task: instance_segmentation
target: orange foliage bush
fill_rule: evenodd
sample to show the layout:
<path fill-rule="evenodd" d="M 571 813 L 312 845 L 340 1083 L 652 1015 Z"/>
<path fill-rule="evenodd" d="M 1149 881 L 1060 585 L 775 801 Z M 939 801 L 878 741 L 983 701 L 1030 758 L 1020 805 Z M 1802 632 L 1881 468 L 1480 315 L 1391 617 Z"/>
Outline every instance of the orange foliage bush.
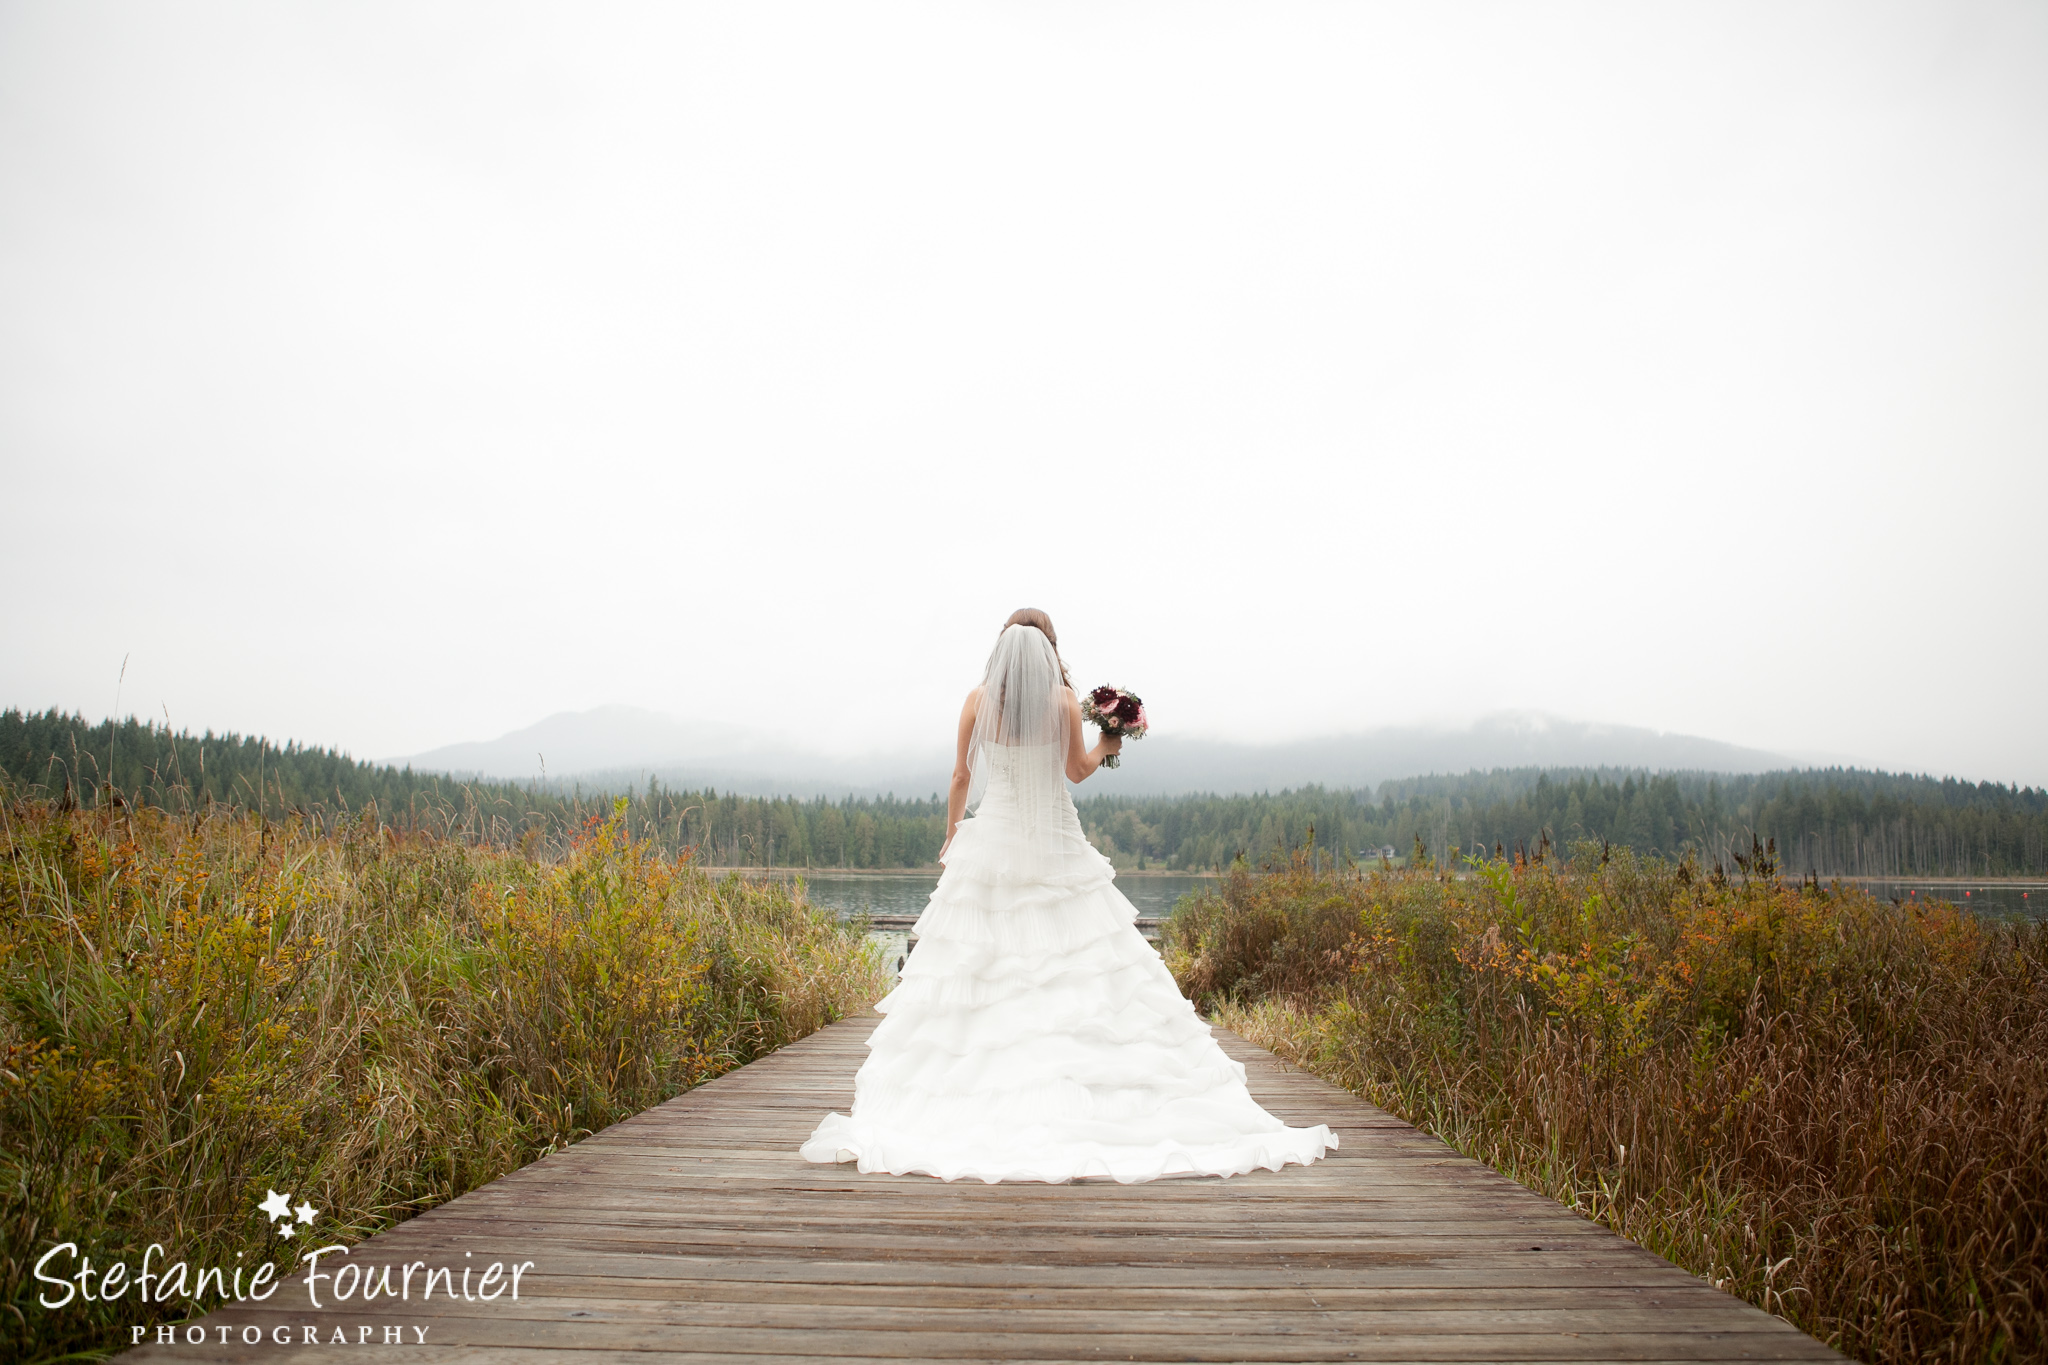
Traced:
<path fill-rule="evenodd" d="M 1593 848 L 1569 860 L 1493 858 L 1455 877 L 1437 871 L 1317 873 L 1305 857 L 1262 876 L 1238 867 L 1217 892 L 1185 901 L 1164 931 L 1167 959 L 1188 992 L 1242 1032 L 1846 1351 L 1872 1361 L 2048 1360 L 2048 934 L 2040 924 L 1985 921 L 1946 904 L 1893 904 L 1852 888 L 1784 884 L 1762 849 L 1740 879 Z"/>
<path fill-rule="evenodd" d="M 198 1265 L 275 1255 L 253 1210 L 267 1188 L 294 1191 L 323 1210 L 323 1238 L 347 1242 L 453 1196 L 875 1001 L 889 980 L 863 936 L 781 884 L 715 878 L 626 835 L 623 818 L 592 821 L 564 855 L 478 846 L 381 827 L 372 812 L 332 836 L 225 812 L 186 818 L 17 803 L 0 809 L 0 1357 L 18 1360 L 125 1346 L 127 1325 L 181 1310 L 182 1303 L 37 1305 L 32 1263 L 55 1242 L 74 1241 L 103 1266 L 160 1242 Z"/>

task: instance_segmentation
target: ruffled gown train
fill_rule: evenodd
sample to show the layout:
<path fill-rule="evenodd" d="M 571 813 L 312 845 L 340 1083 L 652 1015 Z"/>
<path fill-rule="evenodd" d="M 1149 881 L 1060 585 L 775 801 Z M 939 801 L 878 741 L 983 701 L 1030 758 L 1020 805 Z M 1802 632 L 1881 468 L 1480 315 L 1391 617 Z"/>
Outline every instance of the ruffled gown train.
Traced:
<path fill-rule="evenodd" d="M 1243 1066 L 1227 1057 L 1134 924 L 1135 908 L 1112 884 L 1112 866 L 1086 842 L 1063 782 L 1012 782 L 1016 763 L 1058 763 L 1058 755 L 1026 750 L 1003 754 L 976 815 L 961 822 L 896 989 L 876 1007 L 885 1016 L 871 1035 L 850 1115 L 829 1113 L 800 1151 L 813 1163 L 857 1162 L 860 1172 L 921 1173 L 948 1180 L 1061 1182 L 1095 1176 L 1128 1183 L 1175 1175 L 1229 1175 L 1314 1161 L 1338 1142 L 1327 1126 L 1289 1128 L 1250 1098 Z M 1043 792 L 1036 818 L 1018 800 L 1019 787 Z"/>

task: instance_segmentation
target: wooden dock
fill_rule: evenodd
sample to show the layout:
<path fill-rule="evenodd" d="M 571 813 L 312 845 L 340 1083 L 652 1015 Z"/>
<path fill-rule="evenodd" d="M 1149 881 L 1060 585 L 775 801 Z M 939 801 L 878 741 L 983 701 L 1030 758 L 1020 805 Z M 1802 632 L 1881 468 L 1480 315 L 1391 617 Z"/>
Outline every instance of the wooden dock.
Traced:
<path fill-rule="evenodd" d="M 921 913 L 879 913 L 868 916 L 867 923 L 871 930 L 906 932 L 912 929 L 921 917 Z M 1156 944 L 1165 917 L 1140 915 L 1132 921 L 1146 939 Z"/>
<path fill-rule="evenodd" d="M 265 1305 L 235 1305 L 125 1358 L 152 1361 L 319 1359 L 348 1346 L 380 1358 L 456 1362 L 868 1360 L 1149 1361 L 1604 1361 L 1841 1360 L 1818 1342 L 1331 1086 L 1293 1071 L 1229 1033 L 1218 1037 L 1249 1069 L 1253 1095 L 1291 1123 L 1331 1122 L 1343 1147 L 1317 1166 L 1217 1180 L 986 1186 L 804 1164 L 795 1149 L 827 1109 L 845 1110 L 873 1017 L 846 1021 L 388 1231 L 322 1264 L 464 1266 L 529 1262 L 517 1300 L 429 1299 L 354 1301 L 313 1310 L 298 1272 Z"/>

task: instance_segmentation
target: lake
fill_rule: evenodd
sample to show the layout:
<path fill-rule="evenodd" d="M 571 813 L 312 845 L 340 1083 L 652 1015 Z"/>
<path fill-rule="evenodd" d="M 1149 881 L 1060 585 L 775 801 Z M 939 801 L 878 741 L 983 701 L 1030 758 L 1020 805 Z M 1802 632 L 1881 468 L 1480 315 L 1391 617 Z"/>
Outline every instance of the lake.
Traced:
<path fill-rule="evenodd" d="M 1857 884 L 1882 899 L 1916 901 L 1939 899 L 1993 917 L 2018 916 L 2037 918 L 2048 917 L 2048 881 L 2037 880 L 1969 881 L 1953 879 L 1906 879 L 1891 880 L 1859 880 Z"/>
<path fill-rule="evenodd" d="M 775 871 L 777 876 L 805 875 L 811 900 L 843 915 L 895 916 L 920 914 L 937 882 L 936 873 L 849 874 L 826 871 L 798 874 Z M 2048 880 L 2017 880 L 1903 879 L 1860 883 L 1882 899 L 1944 899 L 1985 914 L 2048 917 Z M 1190 874 L 1121 874 L 1115 884 L 1144 917 L 1165 917 L 1184 894 L 1218 885 L 1216 878 Z"/>
<path fill-rule="evenodd" d="M 922 912 L 938 880 L 937 873 L 837 873 L 830 871 L 795 872 L 778 869 L 765 875 L 804 878 L 811 903 L 832 909 L 841 917 L 914 917 Z M 1986 915 L 2048 916 L 2048 881 L 1906 880 L 1862 883 L 1866 889 L 1884 899 L 1916 900 L 1943 899 Z M 1140 917 L 1165 917 L 1184 894 L 1216 886 L 1218 879 L 1189 874 L 1120 874 L 1115 885 L 1137 907 Z M 895 967 L 908 952 L 909 935 L 905 929 L 892 925 L 872 929 L 871 936 Z"/>
<path fill-rule="evenodd" d="M 921 914 L 938 880 L 937 873 L 867 874 L 835 873 L 831 871 L 785 872 L 779 869 L 770 875 L 803 879 L 811 903 L 834 910 L 842 919 L 864 915 L 870 918 L 912 916 Z M 1164 917 L 1185 894 L 1217 885 L 1214 877 L 1150 873 L 1119 875 L 1115 886 L 1133 903 L 1141 917 Z M 870 937 L 881 945 L 892 966 L 898 966 L 908 951 L 909 934 L 902 927 L 891 926 L 872 929 Z"/>
<path fill-rule="evenodd" d="M 843 917 L 920 915 L 938 880 L 936 873 L 874 874 L 853 874 L 818 871 L 786 874 L 778 870 L 774 876 L 803 876 L 811 903 L 831 908 Z M 1141 917 L 1164 917 L 1185 893 L 1216 885 L 1216 878 L 1193 875 L 1160 875 L 1147 873 L 1119 875 L 1115 886 L 1136 906 Z"/>

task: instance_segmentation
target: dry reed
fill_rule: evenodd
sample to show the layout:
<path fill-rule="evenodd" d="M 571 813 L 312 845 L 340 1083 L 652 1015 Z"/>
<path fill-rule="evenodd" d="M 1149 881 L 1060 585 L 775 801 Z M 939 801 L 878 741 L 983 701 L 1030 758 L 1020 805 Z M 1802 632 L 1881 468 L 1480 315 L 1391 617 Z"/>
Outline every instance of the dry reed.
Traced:
<path fill-rule="evenodd" d="M 1569 862 L 1495 858 L 1457 879 L 1434 872 L 1315 873 L 1306 858 L 1261 877 L 1238 868 L 1217 892 L 1185 902 L 1164 935 L 1169 962 L 1190 994 L 1246 1035 L 1862 1360 L 2048 1361 L 2048 933 L 2038 924 L 1985 921 L 1946 905 L 1893 905 L 1852 889 L 1781 884 L 1767 855 L 1741 881 L 1591 848 Z"/>
<path fill-rule="evenodd" d="M 874 1002 L 889 984 L 875 950 L 784 885 L 717 879 L 625 836 L 620 819 L 592 821 L 565 854 L 482 847 L 381 828 L 372 811 L 331 835 L 248 816 L 69 810 L 16 802 L 0 832 L 0 1213 L 7 1311 L 0 1314 L 0 1356 L 40 1360 L 125 1346 L 127 1324 L 176 1319 L 180 1304 L 38 1304 L 32 1263 L 54 1243 L 73 1240 L 102 1266 L 159 1242 L 196 1266 L 275 1258 L 280 1247 L 254 1206 L 269 1188 L 292 1191 L 321 1210 L 322 1241 L 355 1241 Z"/>

